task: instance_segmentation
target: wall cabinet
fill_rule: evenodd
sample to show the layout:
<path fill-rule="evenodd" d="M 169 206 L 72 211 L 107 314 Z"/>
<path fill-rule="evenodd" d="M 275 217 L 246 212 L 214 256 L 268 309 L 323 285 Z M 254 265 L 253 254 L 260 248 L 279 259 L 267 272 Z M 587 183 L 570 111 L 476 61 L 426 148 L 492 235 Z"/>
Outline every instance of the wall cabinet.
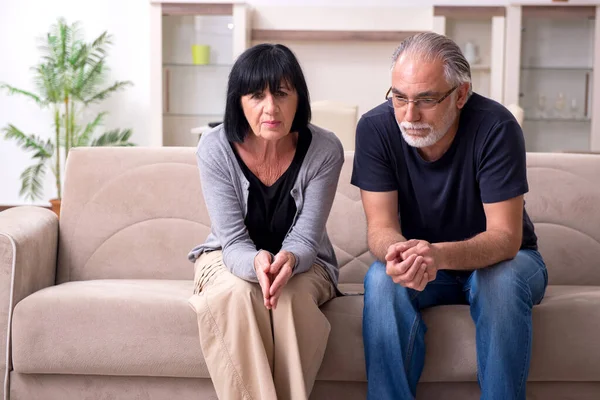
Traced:
<path fill-rule="evenodd" d="M 599 55 L 596 50 L 598 30 L 595 6 L 549 6 L 517 5 L 509 15 L 511 30 L 506 44 L 519 54 L 507 57 L 506 70 L 506 92 L 512 92 L 512 101 L 516 100 L 524 110 L 525 120 L 523 126 L 527 151 L 560 152 L 564 151 L 585 152 L 599 150 L 597 113 L 594 99 L 598 93 L 596 59 Z"/>
<path fill-rule="evenodd" d="M 160 54 L 152 60 L 155 64 L 159 63 L 160 73 L 153 75 L 153 84 L 161 94 L 159 103 L 161 119 L 160 128 L 160 144 L 167 146 L 195 146 L 198 136 L 191 135 L 191 131 L 207 125 L 211 122 L 222 122 L 224 111 L 228 76 L 235 58 L 248 47 L 248 7 L 243 3 L 200 4 L 196 3 L 160 3 L 160 29 Z"/>

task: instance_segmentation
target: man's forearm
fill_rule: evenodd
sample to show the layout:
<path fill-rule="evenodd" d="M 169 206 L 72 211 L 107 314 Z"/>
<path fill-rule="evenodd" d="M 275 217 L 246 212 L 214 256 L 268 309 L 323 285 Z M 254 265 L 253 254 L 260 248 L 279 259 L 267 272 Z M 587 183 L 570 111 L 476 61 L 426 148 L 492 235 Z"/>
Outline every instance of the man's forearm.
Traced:
<path fill-rule="evenodd" d="M 369 230 L 368 235 L 368 245 L 371 252 L 378 260 L 385 261 L 385 257 L 387 253 L 389 246 L 396 243 L 406 241 L 406 240 L 397 229 L 391 227 L 387 228 Z"/>
<path fill-rule="evenodd" d="M 464 241 L 454 242 L 446 242 L 434 244 L 443 252 L 444 264 L 441 269 L 458 270 L 470 270 L 484 268 L 505 260 L 515 257 L 520 247 L 520 237 L 518 241 L 507 232 L 497 231 L 487 231 L 481 233 L 470 239 Z"/>

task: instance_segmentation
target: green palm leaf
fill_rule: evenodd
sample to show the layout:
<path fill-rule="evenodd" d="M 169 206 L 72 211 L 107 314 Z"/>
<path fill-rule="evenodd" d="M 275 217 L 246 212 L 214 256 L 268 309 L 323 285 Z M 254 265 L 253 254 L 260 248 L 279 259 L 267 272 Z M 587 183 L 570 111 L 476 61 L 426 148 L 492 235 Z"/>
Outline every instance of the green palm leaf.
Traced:
<path fill-rule="evenodd" d="M 123 130 L 116 129 L 114 130 L 105 132 L 105 133 L 96 139 L 92 141 L 91 146 L 134 146 L 134 144 L 128 141 L 132 133 L 131 129 L 127 129 Z"/>
<path fill-rule="evenodd" d="M 45 159 L 25 169 L 20 176 L 22 183 L 19 195 L 33 201 L 42 198 L 43 185 L 42 184 L 46 169 Z"/>
<path fill-rule="evenodd" d="M 14 139 L 23 150 L 30 151 L 35 151 L 34 157 L 41 158 L 48 158 L 52 157 L 54 148 L 52 143 L 49 139 L 46 143 L 43 139 L 32 134 L 31 135 L 27 135 L 11 124 L 1 130 L 4 132 L 6 139 Z"/>
<path fill-rule="evenodd" d="M 95 63 L 93 62 L 89 62 L 86 67 L 80 69 L 79 73 L 75 80 L 73 88 L 73 94 L 78 100 L 85 101 L 86 98 L 94 97 L 97 93 L 97 86 L 103 82 L 105 77 L 105 64 L 103 60 Z"/>
<path fill-rule="evenodd" d="M 112 45 L 112 35 L 110 35 L 106 32 L 104 32 L 97 38 L 96 38 L 89 48 L 89 61 L 94 62 L 98 62 L 106 57 L 107 51 L 106 46 Z"/>
<path fill-rule="evenodd" d="M 0 84 L 0 89 L 6 90 L 9 95 L 13 95 L 18 94 L 23 95 L 31 99 L 36 102 L 39 106 L 44 107 L 48 104 L 39 96 L 33 93 L 23 90 L 14 87 L 7 84 Z"/>
<path fill-rule="evenodd" d="M 42 93 L 47 103 L 60 103 L 62 96 L 61 84 L 59 81 L 59 77 L 53 65 L 41 64 L 35 68 L 36 73 L 34 80 L 39 92 Z"/>
<path fill-rule="evenodd" d="M 98 126 L 102 125 L 105 115 L 106 117 L 107 112 L 100 112 L 92 122 L 88 123 L 81 133 L 78 133 L 75 137 L 73 145 L 74 147 L 81 146 L 88 146 L 91 138 L 95 130 Z"/>
<path fill-rule="evenodd" d="M 111 94 L 132 85 L 132 82 L 128 81 L 116 81 L 113 85 L 106 89 L 85 100 L 83 100 L 85 105 L 88 105 L 92 103 L 101 101 L 107 98 Z"/>

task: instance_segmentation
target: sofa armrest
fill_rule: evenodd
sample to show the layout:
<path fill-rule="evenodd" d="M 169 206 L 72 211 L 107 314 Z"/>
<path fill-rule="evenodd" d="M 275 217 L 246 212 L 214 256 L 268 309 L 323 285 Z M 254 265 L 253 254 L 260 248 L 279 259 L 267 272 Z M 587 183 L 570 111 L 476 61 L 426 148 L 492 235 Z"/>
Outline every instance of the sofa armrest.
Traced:
<path fill-rule="evenodd" d="M 55 284 L 58 237 L 58 218 L 52 211 L 39 207 L 25 206 L 12 208 L 0 213 L 0 358 L 0 378 L 4 383 L 0 388 L 3 393 L 0 398 L 6 398 L 8 386 L 8 373 L 12 367 L 10 353 L 7 349 L 10 349 L 10 328 L 12 320 L 12 312 L 16 304 L 29 295 L 44 288 Z"/>

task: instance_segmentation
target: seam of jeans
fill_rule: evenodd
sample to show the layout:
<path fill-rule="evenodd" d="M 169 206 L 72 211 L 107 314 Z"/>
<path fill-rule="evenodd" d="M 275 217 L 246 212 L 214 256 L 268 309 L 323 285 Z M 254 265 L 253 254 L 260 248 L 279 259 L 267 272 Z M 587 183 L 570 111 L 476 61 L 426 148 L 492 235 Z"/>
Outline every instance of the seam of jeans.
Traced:
<path fill-rule="evenodd" d="M 529 290 L 530 296 L 530 300 L 533 306 L 540 303 L 544 296 L 545 288 L 546 285 L 544 285 L 544 289 L 539 302 L 534 302 L 532 297 L 530 281 L 534 278 L 540 273 L 542 273 L 542 277 L 543 277 L 546 283 L 546 279 L 542 272 L 544 272 L 542 268 L 540 268 L 532 275 L 528 278 L 526 282 Z"/>
<path fill-rule="evenodd" d="M 526 352 L 525 351 L 523 363 L 522 361 L 523 368 L 521 372 L 519 387 L 516 394 L 517 396 L 515 397 L 519 398 L 519 395 L 523 389 L 525 384 L 526 383 L 524 378 L 526 373 L 527 370 L 528 372 L 529 362 L 528 364 L 527 360 L 529 353 L 530 352 Z M 527 333 L 528 343 L 527 347 L 531 350 L 531 333 L 530 328 L 531 330 L 531 326 L 529 323 L 527 326 L 528 331 Z M 529 317 L 531 317 L 531 310 L 530 313 Z"/>
<path fill-rule="evenodd" d="M 405 368 L 407 379 L 409 375 L 409 371 L 408 371 L 410 363 L 412 360 L 412 358 L 416 336 L 420 322 L 419 312 L 418 311 L 413 322 L 410 335 L 409 336 L 408 347 L 406 356 L 405 361 Z"/>
<path fill-rule="evenodd" d="M 238 384 L 243 390 L 243 397 L 248 399 L 253 400 L 253 399 L 249 392 L 244 384 L 242 379 L 234 365 L 229 350 L 226 345 L 222 335 L 215 320 L 211 309 L 208 303 L 208 299 L 204 298 L 207 311 L 208 311 L 209 319 L 211 323 L 211 327 L 218 335 L 218 339 L 226 353 L 227 357 L 227 362 L 232 370 L 233 370 L 234 376 Z"/>
<path fill-rule="evenodd" d="M 421 292 L 417 291 L 418 290 L 411 289 L 414 293 L 411 294 L 410 297 L 411 302 L 417 298 Z"/>
<path fill-rule="evenodd" d="M 478 379 L 478 383 L 480 387 L 484 387 L 482 370 L 482 366 L 479 361 L 480 361 L 479 357 L 476 357 L 476 365 L 477 363 L 476 374 Z M 468 298 L 469 307 L 471 308 L 472 306 L 473 300 L 472 296 L 471 285 L 470 285 L 463 287 L 463 292 L 467 292 Z"/>

